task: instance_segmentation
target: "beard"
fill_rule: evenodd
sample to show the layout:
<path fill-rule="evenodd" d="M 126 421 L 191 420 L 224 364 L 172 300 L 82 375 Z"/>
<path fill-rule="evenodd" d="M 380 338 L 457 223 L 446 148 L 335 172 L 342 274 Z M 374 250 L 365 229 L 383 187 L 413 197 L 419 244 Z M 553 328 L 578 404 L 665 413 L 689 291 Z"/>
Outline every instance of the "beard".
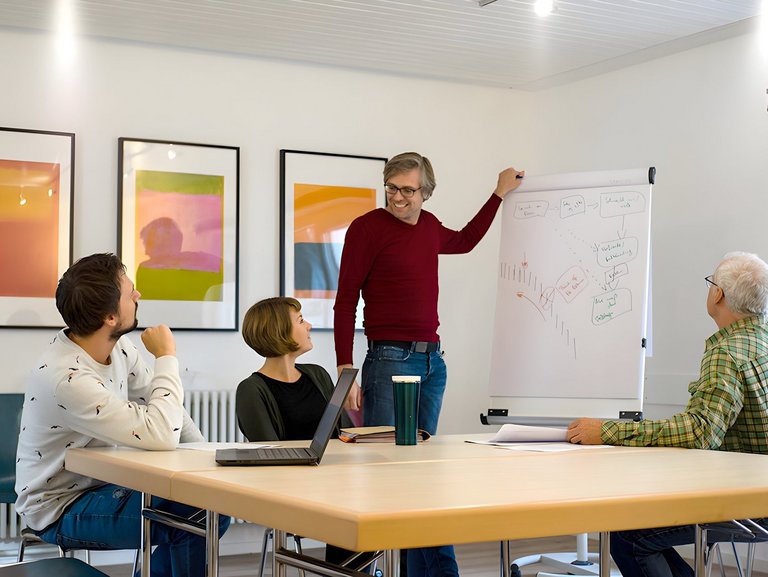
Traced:
<path fill-rule="evenodd" d="M 136 305 L 136 310 L 134 316 L 134 320 L 132 324 L 127 327 L 116 327 L 110 335 L 110 338 L 115 341 L 124 335 L 130 333 L 138 327 L 138 317 L 137 319 L 138 302 Z"/>

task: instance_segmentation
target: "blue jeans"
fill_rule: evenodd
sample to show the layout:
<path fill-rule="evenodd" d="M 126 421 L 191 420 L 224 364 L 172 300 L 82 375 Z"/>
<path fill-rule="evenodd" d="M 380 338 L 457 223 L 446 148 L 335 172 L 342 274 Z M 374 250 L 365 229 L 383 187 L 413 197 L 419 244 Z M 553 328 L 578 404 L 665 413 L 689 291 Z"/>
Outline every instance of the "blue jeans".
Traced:
<path fill-rule="evenodd" d="M 363 410 L 364 426 L 394 425 L 394 410 L 392 376 L 399 375 L 421 376 L 419 399 L 418 427 L 433 435 L 436 433 L 447 377 L 446 366 L 441 352 L 423 353 L 410 352 L 402 348 L 387 345 L 370 348 L 364 361 L 362 373 Z"/>
<path fill-rule="evenodd" d="M 394 411 L 392 375 L 409 375 L 421 377 L 419 401 L 418 427 L 433 435 L 436 433 L 447 377 L 446 366 L 441 352 L 423 353 L 410 352 L 398 347 L 385 345 L 369 348 L 362 370 L 363 416 L 365 426 L 394 425 Z M 458 569 L 452 545 L 408 550 L 407 555 L 407 577 L 459 577 Z"/>
<path fill-rule="evenodd" d="M 611 533 L 611 555 L 623 577 L 694 577 L 694 570 L 672 547 L 680 545 L 692 544 L 695 540 L 695 528 L 692 524 L 684 526 L 670 527 L 615 532 Z M 743 542 L 753 540 L 743 536 L 735 536 L 710 529 L 707 533 L 708 543 L 736 541 Z M 763 524 L 765 520 L 755 520 Z"/>
<path fill-rule="evenodd" d="M 111 483 L 85 493 L 72 503 L 56 521 L 38 534 L 46 542 L 56 544 L 66 549 L 113 550 L 118 549 L 137 549 L 141 547 L 141 493 Z M 150 565 L 152 577 L 168 576 L 179 577 L 204 577 L 206 566 L 206 550 L 204 538 L 180 529 L 176 529 L 159 523 L 151 523 L 151 543 L 157 546 L 152 555 Z M 184 517 L 189 517 L 200 509 L 171 501 L 158 499 L 152 501 L 153 507 Z M 230 517 L 219 516 L 219 535 L 223 535 L 230 523 Z"/>

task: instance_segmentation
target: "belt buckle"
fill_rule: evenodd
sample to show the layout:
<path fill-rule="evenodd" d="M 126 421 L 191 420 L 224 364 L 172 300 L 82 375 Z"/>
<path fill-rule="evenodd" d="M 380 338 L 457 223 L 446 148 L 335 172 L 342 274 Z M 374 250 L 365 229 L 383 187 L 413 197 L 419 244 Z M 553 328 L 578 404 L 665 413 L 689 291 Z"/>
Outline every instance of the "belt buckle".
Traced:
<path fill-rule="evenodd" d="M 429 343 L 425 342 L 414 342 L 412 346 L 412 351 L 418 353 L 426 353 L 428 350 Z"/>

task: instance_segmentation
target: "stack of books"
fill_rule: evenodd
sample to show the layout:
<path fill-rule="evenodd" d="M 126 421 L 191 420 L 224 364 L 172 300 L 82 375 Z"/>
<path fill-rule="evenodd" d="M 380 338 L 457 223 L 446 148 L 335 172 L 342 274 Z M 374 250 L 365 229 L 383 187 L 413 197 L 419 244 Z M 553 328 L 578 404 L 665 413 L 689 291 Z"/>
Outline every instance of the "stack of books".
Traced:
<path fill-rule="evenodd" d="M 361 427 L 341 429 L 339 439 L 345 442 L 352 443 L 395 443 L 395 428 L 392 426 L 374 426 L 372 427 Z M 430 438 L 430 433 L 420 429 L 417 432 L 417 439 L 420 443 Z"/>

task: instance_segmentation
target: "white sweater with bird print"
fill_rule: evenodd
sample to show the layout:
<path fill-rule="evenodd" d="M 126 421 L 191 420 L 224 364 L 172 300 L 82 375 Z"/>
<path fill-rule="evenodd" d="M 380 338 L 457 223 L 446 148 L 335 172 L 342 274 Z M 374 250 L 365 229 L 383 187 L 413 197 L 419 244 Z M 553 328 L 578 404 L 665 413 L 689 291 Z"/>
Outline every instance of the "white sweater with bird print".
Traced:
<path fill-rule="evenodd" d="M 135 345 L 125 335 L 119 339 L 110 356 L 110 365 L 100 364 L 70 339 L 62 329 L 56 336 L 33 370 L 25 396 L 17 454 L 16 471 L 16 509 L 31 529 L 41 530 L 57 520 L 66 506 L 90 489 L 105 484 L 101 481 L 64 470 L 64 460 L 66 448 L 121 445 L 151 450 L 172 450 L 181 442 L 203 441 L 203 436 L 183 408 L 183 392 L 176 356 L 164 356 L 155 360 L 154 372 L 145 365 Z"/>

